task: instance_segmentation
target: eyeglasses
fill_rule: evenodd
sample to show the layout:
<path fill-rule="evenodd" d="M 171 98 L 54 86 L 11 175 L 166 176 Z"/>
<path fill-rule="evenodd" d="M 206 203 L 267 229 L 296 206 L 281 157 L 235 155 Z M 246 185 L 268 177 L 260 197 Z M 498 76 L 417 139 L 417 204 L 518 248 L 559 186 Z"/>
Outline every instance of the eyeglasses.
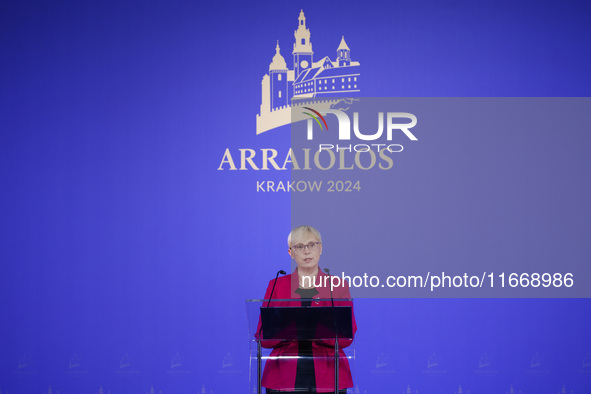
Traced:
<path fill-rule="evenodd" d="M 306 245 L 302 244 L 301 244 L 296 245 L 289 248 L 295 250 L 295 252 L 300 253 L 304 252 L 305 248 L 312 252 L 318 250 L 319 246 L 322 243 L 318 242 L 311 242 Z"/>

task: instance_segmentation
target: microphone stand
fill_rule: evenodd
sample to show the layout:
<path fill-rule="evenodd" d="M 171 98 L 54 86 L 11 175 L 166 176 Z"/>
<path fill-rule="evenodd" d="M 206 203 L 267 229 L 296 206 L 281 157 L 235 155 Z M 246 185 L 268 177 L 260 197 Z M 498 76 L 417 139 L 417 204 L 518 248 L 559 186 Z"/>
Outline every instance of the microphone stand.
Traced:
<path fill-rule="evenodd" d="M 261 325 L 258 332 L 257 351 L 257 393 L 262 394 L 262 357 L 261 340 L 262 320 Z M 267 304 L 267 308 L 269 307 L 273 294 L 274 290 L 279 274 L 285 275 L 287 273 L 283 270 L 279 270 L 276 275 L 271 293 Z"/>
<path fill-rule="evenodd" d="M 333 310 L 333 323 L 335 331 L 335 357 L 334 355 L 335 361 L 335 394 L 338 394 L 339 388 L 339 352 L 338 335 L 338 331 L 335 306 L 334 305 L 334 299 L 332 289 L 332 280 L 331 283 L 330 291 L 331 295 L 331 302 Z M 323 270 L 330 276 L 330 271 L 327 267 Z"/>

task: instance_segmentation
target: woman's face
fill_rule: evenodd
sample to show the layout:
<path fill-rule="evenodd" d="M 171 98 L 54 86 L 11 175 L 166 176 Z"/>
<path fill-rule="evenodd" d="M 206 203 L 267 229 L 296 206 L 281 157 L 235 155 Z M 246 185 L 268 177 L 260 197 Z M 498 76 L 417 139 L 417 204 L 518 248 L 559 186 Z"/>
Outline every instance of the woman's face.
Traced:
<path fill-rule="evenodd" d="M 309 270 L 317 267 L 322 250 L 322 244 L 311 234 L 306 234 L 305 236 L 294 242 L 289 250 L 289 253 L 296 262 L 299 268 Z"/>

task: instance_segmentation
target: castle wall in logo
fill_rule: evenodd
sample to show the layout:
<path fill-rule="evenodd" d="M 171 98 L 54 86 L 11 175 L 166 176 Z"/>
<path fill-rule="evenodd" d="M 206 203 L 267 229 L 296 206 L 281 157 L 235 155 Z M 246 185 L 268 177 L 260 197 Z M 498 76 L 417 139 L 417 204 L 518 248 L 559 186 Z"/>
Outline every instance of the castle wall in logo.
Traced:
<path fill-rule="evenodd" d="M 262 99 L 260 107 L 260 112 L 257 116 L 256 127 L 257 134 L 291 123 L 291 105 L 306 105 L 306 99 L 326 98 L 328 103 L 339 97 L 350 96 L 360 91 L 360 63 L 351 60 L 351 52 L 343 36 L 338 47 L 336 60 L 332 61 L 327 55 L 314 63 L 310 31 L 306 26 L 306 19 L 302 9 L 298 19 L 298 27 L 294 34 L 295 40 L 293 47 L 293 69 L 288 69 L 286 61 L 280 52 L 279 42 L 275 48 L 276 52 L 269 66 L 269 73 L 264 75 L 262 82 Z M 296 99 L 297 103 L 291 100 Z"/>

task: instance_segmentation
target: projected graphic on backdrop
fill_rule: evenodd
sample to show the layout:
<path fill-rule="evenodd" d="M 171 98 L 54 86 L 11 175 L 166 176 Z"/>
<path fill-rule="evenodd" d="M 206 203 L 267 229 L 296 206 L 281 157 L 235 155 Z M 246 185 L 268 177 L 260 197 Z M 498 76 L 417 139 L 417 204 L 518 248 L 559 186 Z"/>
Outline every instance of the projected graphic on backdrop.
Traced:
<path fill-rule="evenodd" d="M 269 67 L 269 73 L 264 75 L 261 85 L 262 89 L 260 111 L 257 117 L 257 134 L 282 126 L 290 123 L 292 105 L 303 105 L 303 102 L 292 103 L 292 99 L 343 97 L 360 92 L 360 62 L 351 60 L 351 51 L 343 36 L 336 51 L 337 55 L 335 62 L 326 56 L 315 62 L 310 30 L 306 26 L 306 17 L 302 9 L 298 19 L 298 26 L 294 33 L 295 41 L 293 45 L 293 69 L 289 69 L 284 58 L 280 53 L 280 46 L 277 42 L 276 53 Z"/>
<path fill-rule="evenodd" d="M 317 227 L 323 233 L 323 264 L 335 274 L 351 276 L 357 324 L 353 393 L 491 393 L 591 393 L 591 338 L 588 334 L 589 299 L 580 299 L 590 287 L 585 268 L 589 253 L 588 123 L 591 57 L 588 47 L 590 5 L 585 2 L 523 1 L 319 2 L 148 2 L 77 1 L 43 2 L 3 1 L 0 16 L 0 169 L 2 212 L 0 244 L 0 394 L 146 394 L 228 394 L 247 389 L 250 376 L 244 299 L 261 298 L 275 271 L 291 267 L 284 239 L 292 228 L 303 223 Z M 326 110 L 344 111 L 350 124 L 350 141 L 343 138 L 337 114 Z M 556 286 L 554 274 L 573 274 L 571 287 Z M 369 112 L 353 109 L 374 98 L 386 99 Z M 388 123 L 413 124 L 407 133 L 396 127 L 388 141 Z M 504 271 L 506 288 L 487 294 L 484 284 L 500 285 Z M 302 140 L 299 148 L 292 143 L 292 130 Z M 388 113 L 410 114 L 389 120 Z M 409 287 L 421 280 L 427 287 Z"/>

